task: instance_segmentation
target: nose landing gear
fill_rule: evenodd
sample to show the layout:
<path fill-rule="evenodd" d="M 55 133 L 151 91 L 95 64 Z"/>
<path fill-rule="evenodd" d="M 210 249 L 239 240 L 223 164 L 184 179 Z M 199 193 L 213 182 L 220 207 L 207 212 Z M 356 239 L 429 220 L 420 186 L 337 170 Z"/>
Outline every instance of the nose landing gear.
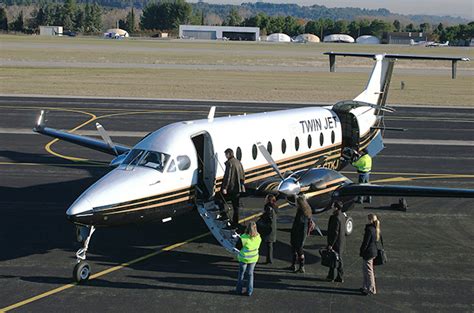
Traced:
<path fill-rule="evenodd" d="M 73 273 L 73 279 L 78 283 L 86 282 L 89 278 L 91 273 L 91 267 L 88 262 L 85 261 L 89 243 L 92 236 L 95 230 L 95 226 L 90 226 L 89 233 L 83 243 L 83 247 L 79 249 L 76 253 L 76 257 L 77 263 L 74 268 Z M 81 229 L 78 233 L 82 233 Z"/>

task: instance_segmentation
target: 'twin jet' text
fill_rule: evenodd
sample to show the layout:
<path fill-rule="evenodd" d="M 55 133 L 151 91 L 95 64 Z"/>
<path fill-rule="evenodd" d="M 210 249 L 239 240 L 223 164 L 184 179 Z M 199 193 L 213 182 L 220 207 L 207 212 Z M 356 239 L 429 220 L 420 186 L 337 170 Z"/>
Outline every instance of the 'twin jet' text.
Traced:
<path fill-rule="evenodd" d="M 312 132 L 323 130 L 336 128 L 337 124 L 337 119 L 333 116 L 329 117 L 325 117 L 322 122 L 320 118 L 300 121 L 299 122 L 301 125 L 303 134 L 307 133 Z"/>

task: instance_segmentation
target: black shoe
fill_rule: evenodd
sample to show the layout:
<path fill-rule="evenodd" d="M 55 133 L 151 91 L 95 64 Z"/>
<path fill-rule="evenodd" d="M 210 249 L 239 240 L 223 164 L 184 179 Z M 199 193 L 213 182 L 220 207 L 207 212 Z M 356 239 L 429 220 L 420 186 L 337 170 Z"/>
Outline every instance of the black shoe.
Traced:
<path fill-rule="evenodd" d="M 228 225 L 222 228 L 224 230 L 233 231 L 237 230 L 235 229 L 237 228 L 231 225 Z"/>
<path fill-rule="evenodd" d="M 292 265 L 286 268 L 284 269 L 294 272 L 296 272 L 296 265 Z"/>
<path fill-rule="evenodd" d="M 361 200 L 356 200 L 355 203 L 361 204 L 364 202 Z"/>
<path fill-rule="evenodd" d="M 339 277 L 335 279 L 334 282 L 342 283 L 345 281 L 341 278 Z"/>
<path fill-rule="evenodd" d="M 227 221 L 228 219 L 226 216 L 222 215 L 221 215 L 215 220 L 220 221 Z"/>
<path fill-rule="evenodd" d="M 370 205 L 371 201 L 371 200 L 366 199 L 365 201 L 364 199 L 364 203 L 369 203 Z"/>
<path fill-rule="evenodd" d="M 300 266 L 298 270 L 294 272 L 301 273 L 305 273 L 305 271 L 304 266 Z"/>
<path fill-rule="evenodd" d="M 325 281 L 326 280 L 328 282 L 334 282 L 334 279 L 329 277 L 326 277 Z"/>

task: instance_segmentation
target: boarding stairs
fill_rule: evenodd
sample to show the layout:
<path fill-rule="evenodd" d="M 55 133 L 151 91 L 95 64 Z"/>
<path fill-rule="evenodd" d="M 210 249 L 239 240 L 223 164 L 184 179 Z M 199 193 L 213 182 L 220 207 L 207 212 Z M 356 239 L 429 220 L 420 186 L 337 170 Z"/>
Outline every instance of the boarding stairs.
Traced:
<path fill-rule="evenodd" d="M 197 208 L 200 215 L 213 235 L 217 240 L 226 250 L 232 254 L 237 255 L 240 251 L 234 247 L 239 239 L 239 235 L 236 231 L 236 229 L 226 229 L 229 225 L 229 220 L 226 218 L 221 218 L 222 214 L 219 209 L 218 205 L 212 200 L 212 201 L 203 202 L 197 203 Z"/>

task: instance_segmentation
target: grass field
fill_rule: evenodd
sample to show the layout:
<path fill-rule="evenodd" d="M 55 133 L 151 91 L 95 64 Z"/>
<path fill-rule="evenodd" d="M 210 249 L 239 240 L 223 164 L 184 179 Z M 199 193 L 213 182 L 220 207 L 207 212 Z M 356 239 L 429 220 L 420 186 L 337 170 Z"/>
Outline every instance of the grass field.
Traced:
<path fill-rule="evenodd" d="M 364 88 L 372 62 L 367 59 L 346 58 L 338 60 L 339 73 L 329 73 L 327 57 L 321 54 L 326 51 L 378 52 L 465 56 L 473 58 L 473 50 L 469 48 L 432 48 L 386 45 L 365 46 L 350 44 L 280 44 L 258 43 L 143 40 L 106 40 L 94 38 L 57 38 L 2 35 L 0 39 L 1 50 L 0 59 L 0 94 L 22 94 L 171 98 L 234 100 L 329 102 L 352 98 Z M 474 62 L 463 62 L 458 65 L 458 77 L 455 81 L 450 78 L 450 62 L 404 61 L 396 65 L 389 98 L 389 103 L 474 106 Z M 406 85 L 405 90 L 399 90 L 402 79 Z"/>

